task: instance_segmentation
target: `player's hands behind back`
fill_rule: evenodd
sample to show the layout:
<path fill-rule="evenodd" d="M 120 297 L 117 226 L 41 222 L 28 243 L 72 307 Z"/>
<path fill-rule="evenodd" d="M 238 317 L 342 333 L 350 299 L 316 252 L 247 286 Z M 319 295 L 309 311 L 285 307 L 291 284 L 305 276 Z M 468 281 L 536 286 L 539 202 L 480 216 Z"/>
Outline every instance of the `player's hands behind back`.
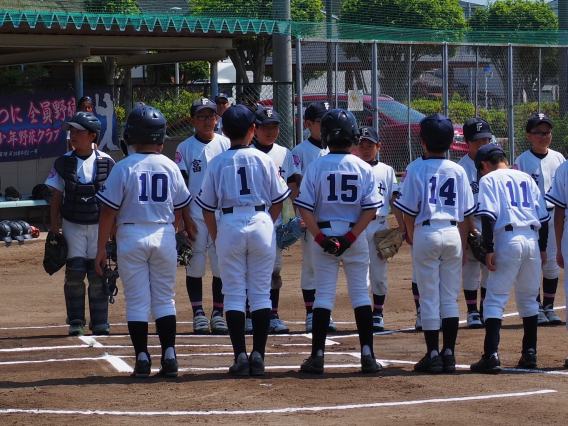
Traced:
<path fill-rule="evenodd" d="M 540 252 L 541 259 L 542 263 L 542 266 L 546 265 L 547 261 L 547 256 L 546 252 Z"/>

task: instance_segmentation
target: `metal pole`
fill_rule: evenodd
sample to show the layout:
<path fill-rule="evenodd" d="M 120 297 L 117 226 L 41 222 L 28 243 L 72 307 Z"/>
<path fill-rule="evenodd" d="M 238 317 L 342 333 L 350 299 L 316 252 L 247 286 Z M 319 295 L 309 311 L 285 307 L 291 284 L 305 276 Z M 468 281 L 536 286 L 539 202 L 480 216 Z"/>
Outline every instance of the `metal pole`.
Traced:
<path fill-rule="evenodd" d="M 210 70 L 211 92 L 211 97 L 213 98 L 219 93 L 218 82 L 218 66 L 217 61 L 214 61 L 210 62 Z"/>
<path fill-rule="evenodd" d="M 179 63 L 175 63 L 174 80 L 174 82 L 176 86 L 176 92 L 177 96 L 179 96 L 180 74 L 180 68 Z"/>
<path fill-rule="evenodd" d="M 326 22 L 326 36 L 327 40 L 326 44 L 327 58 L 327 99 L 331 104 L 333 93 L 333 82 L 332 75 L 333 71 L 332 52 L 333 52 L 332 47 L 331 41 L 332 37 L 332 27 L 333 21 L 332 10 L 333 0 L 325 0 Z"/>
<path fill-rule="evenodd" d="M 76 104 L 83 96 L 83 60 L 74 60 L 74 76 L 75 88 L 75 92 Z"/>
<path fill-rule="evenodd" d="M 513 99 L 513 47 L 511 43 L 508 46 L 508 124 L 509 146 L 509 160 L 510 164 L 513 164 L 515 156 L 514 131 L 514 122 Z"/>
<path fill-rule="evenodd" d="M 443 74 L 442 79 L 443 85 L 442 89 L 443 105 L 443 113 L 447 118 L 449 115 L 449 104 L 448 81 L 449 78 L 448 73 L 448 46 L 446 41 L 443 45 L 442 56 L 442 62 L 443 60 L 442 69 Z"/>
<path fill-rule="evenodd" d="M 371 73 L 371 91 L 372 113 L 372 123 L 374 128 L 378 131 L 379 125 L 378 97 L 379 99 L 378 87 L 377 58 L 377 43 L 375 40 L 372 45 Z"/>
<path fill-rule="evenodd" d="M 538 63 L 538 113 L 542 112 L 541 111 L 541 76 L 542 56 L 542 48 L 539 48 Z"/>
<path fill-rule="evenodd" d="M 296 99 L 297 117 L 296 136 L 297 144 L 303 141 L 303 105 L 302 76 L 302 71 L 301 38 L 296 38 Z"/>
<path fill-rule="evenodd" d="M 413 45 L 409 44 L 408 59 L 408 97 L 407 120 L 408 143 L 409 157 L 409 163 L 413 162 L 412 157 L 412 152 L 411 129 L 410 117 L 411 99 L 412 77 L 412 46 Z"/>
<path fill-rule="evenodd" d="M 477 47 L 476 50 L 476 58 L 475 79 L 475 99 L 474 103 L 475 107 L 475 115 L 477 118 L 478 114 L 478 79 L 479 59 L 479 47 Z"/>
<path fill-rule="evenodd" d="M 335 107 L 337 110 L 338 106 L 338 44 L 336 41 L 335 46 Z"/>
<path fill-rule="evenodd" d="M 132 76 L 132 67 L 125 67 L 125 115 L 127 118 L 129 114 L 133 107 L 133 99 Z"/>

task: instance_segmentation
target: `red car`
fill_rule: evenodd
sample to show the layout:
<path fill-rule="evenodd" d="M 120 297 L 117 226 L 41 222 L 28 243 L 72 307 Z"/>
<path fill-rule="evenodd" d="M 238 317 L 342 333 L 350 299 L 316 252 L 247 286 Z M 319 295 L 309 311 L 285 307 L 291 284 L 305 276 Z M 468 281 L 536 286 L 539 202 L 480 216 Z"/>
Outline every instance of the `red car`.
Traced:
<path fill-rule="evenodd" d="M 379 110 L 379 136 L 381 143 L 380 160 L 394 167 L 396 171 L 403 171 L 409 162 L 409 146 L 408 127 L 407 123 L 409 110 L 407 106 L 385 95 L 381 95 L 378 102 Z M 412 161 L 424 153 L 419 140 L 419 123 L 426 116 L 410 107 L 410 136 L 412 151 Z M 457 161 L 470 151 L 463 139 L 463 130 L 461 125 L 454 125 L 455 138 L 450 150 L 450 159 Z M 352 111 L 360 125 L 372 125 L 372 108 L 370 95 L 364 95 L 363 100 L 363 111 Z M 303 96 L 303 108 L 305 109 L 311 102 L 328 100 L 325 94 L 311 94 Z M 337 108 L 348 109 L 348 98 L 346 94 L 338 94 Z M 258 102 L 264 106 L 272 106 L 272 99 Z M 335 95 L 333 97 L 331 106 L 335 107 Z"/>

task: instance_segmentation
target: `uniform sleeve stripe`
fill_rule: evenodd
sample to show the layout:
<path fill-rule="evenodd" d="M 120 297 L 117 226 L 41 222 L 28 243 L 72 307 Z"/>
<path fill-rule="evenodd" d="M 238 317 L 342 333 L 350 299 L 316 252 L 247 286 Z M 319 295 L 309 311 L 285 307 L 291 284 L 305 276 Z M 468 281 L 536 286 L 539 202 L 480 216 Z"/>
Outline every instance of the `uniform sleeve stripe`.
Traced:
<path fill-rule="evenodd" d="M 544 198 L 546 200 L 559 207 L 566 208 L 566 204 L 563 203 L 553 197 L 549 194 L 546 194 Z"/>
<path fill-rule="evenodd" d="M 380 208 L 384 206 L 384 202 L 380 201 L 376 203 L 361 204 L 362 209 L 369 209 L 376 208 Z"/>
<path fill-rule="evenodd" d="M 192 200 L 192 196 L 190 195 L 185 201 L 176 205 L 175 203 L 174 206 L 174 210 L 177 210 L 183 208 L 188 205 L 191 201 Z"/>
<path fill-rule="evenodd" d="M 294 204 L 300 207 L 307 209 L 311 211 L 313 211 L 314 207 L 313 205 L 303 202 L 300 200 L 296 199 L 294 202 Z"/>
<path fill-rule="evenodd" d="M 201 201 L 199 197 L 198 196 L 195 200 L 198 205 L 202 208 L 206 210 L 211 212 L 215 212 L 217 210 L 215 207 L 209 206 L 202 201 Z"/>
<path fill-rule="evenodd" d="M 541 223 L 548 222 L 551 218 L 549 214 L 547 214 L 546 217 L 539 219 L 539 220 Z"/>
<path fill-rule="evenodd" d="M 273 200 L 272 199 L 272 204 L 277 204 L 283 201 L 289 197 L 291 193 L 290 189 L 288 189 L 284 194 L 277 198 Z"/>
<path fill-rule="evenodd" d="M 407 214 L 414 217 L 418 215 L 419 212 L 418 211 L 414 211 L 408 208 L 397 201 L 396 200 L 393 204 L 402 211 Z"/>
<path fill-rule="evenodd" d="M 473 207 L 467 210 L 464 214 L 464 216 L 468 216 L 472 214 L 476 211 L 477 205 L 474 205 Z"/>
<path fill-rule="evenodd" d="M 99 193 L 97 193 L 96 196 L 97 199 L 109 207 L 115 210 L 119 210 L 120 208 L 120 206 L 112 202 L 103 196 Z"/>
<path fill-rule="evenodd" d="M 487 210 L 478 210 L 475 214 L 475 216 L 487 216 L 491 218 L 491 219 L 495 221 L 497 220 L 497 216 L 491 212 Z"/>

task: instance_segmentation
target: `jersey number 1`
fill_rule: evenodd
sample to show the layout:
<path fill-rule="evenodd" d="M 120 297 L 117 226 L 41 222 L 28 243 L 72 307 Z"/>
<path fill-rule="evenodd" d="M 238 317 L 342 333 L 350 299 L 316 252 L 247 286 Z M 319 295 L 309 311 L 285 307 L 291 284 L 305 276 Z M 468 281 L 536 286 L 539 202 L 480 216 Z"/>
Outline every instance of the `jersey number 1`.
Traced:
<path fill-rule="evenodd" d="M 246 171 L 245 167 L 241 167 L 237 170 L 237 174 L 240 176 L 241 186 L 240 195 L 247 195 L 251 194 L 251 190 L 248 188 Z"/>

